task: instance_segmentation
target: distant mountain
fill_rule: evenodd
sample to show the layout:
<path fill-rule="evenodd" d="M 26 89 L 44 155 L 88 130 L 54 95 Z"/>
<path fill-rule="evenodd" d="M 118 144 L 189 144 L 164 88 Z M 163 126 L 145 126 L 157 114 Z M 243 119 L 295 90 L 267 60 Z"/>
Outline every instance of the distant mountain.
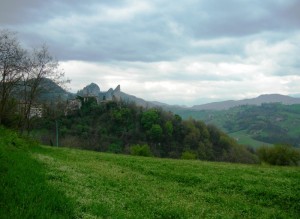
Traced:
<path fill-rule="evenodd" d="M 200 105 L 196 105 L 189 107 L 178 105 L 171 105 L 156 101 L 147 101 L 141 98 L 126 93 L 121 91 L 120 84 L 114 89 L 111 88 L 107 91 L 101 91 L 98 85 L 94 83 L 89 84 L 81 90 L 80 90 L 75 94 L 68 92 L 62 88 L 54 82 L 49 79 L 43 79 L 41 86 L 40 86 L 42 90 L 41 99 L 45 100 L 50 99 L 53 97 L 58 97 L 62 99 L 73 98 L 77 95 L 86 96 L 94 96 L 99 98 L 99 100 L 109 100 L 115 98 L 130 102 L 134 102 L 138 105 L 149 108 L 156 107 L 160 107 L 166 110 L 172 111 L 176 113 L 179 111 L 186 111 L 186 110 L 190 112 L 194 111 L 209 110 L 226 110 L 234 107 L 246 105 L 256 105 L 258 106 L 264 103 L 281 103 L 285 105 L 300 104 L 300 98 L 294 97 L 278 94 L 267 94 L 261 95 L 255 98 L 250 99 L 238 100 L 230 100 L 218 102 L 214 102 Z"/>
<path fill-rule="evenodd" d="M 161 107 L 167 110 L 176 109 L 184 109 L 188 108 L 187 106 L 183 105 L 171 105 L 164 103 L 156 101 L 150 101 L 150 104 L 151 102 L 154 106 L 159 107 Z"/>
<path fill-rule="evenodd" d="M 69 92 L 64 89 L 59 85 L 52 80 L 47 78 L 42 78 L 38 87 L 37 94 L 37 100 L 41 102 L 45 102 L 55 100 L 66 100 L 75 95 Z M 13 96 L 17 99 L 22 100 L 24 97 L 25 87 L 27 90 L 27 92 L 29 92 L 31 88 L 30 83 L 34 81 L 27 81 L 28 85 L 27 85 L 22 81 L 20 81 L 16 87 L 15 85 L 13 92 Z"/>
<path fill-rule="evenodd" d="M 295 97 L 300 97 L 300 93 L 296 93 L 298 94 L 291 94 L 288 96 Z"/>
<path fill-rule="evenodd" d="M 251 99 L 237 100 L 238 101 L 232 100 L 217 102 L 215 102 L 206 104 L 198 105 L 191 107 L 192 110 L 225 110 L 233 107 L 245 105 L 260 105 L 264 103 L 281 103 L 285 105 L 300 104 L 300 98 L 298 98 L 277 94 L 264 94 L 266 95 L 261 95 L 255 98 Z"/>
<path fill-rule="evenodd" d="M 64 89 L 59 85 L 52 80 L 47 78 L 43 78 L 40 84 L 39 89 L 39 94 L 40 92 L 38 99 L 41 101 L 47 101 L 51 100 L 56 99 L 66 100 L 74 97 L 75 95 L 69 92 Z"/>
<path fill-rule="evenodd" d="M 141 98 L 135 97 L 137 96 L 131 95 L 123 92 L 122 91 L 120 96 L 123 101 L 129 102 L 133 102 L 138 105 L 146 108 L 152 108 L 157 106 L 157 105 L 149 101 L 147 101 Z"/>

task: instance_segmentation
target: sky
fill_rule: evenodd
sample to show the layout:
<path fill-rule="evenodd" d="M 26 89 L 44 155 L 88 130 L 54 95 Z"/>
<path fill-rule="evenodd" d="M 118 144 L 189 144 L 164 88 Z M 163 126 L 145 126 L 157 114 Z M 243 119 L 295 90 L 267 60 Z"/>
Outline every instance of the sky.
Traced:
<path fill-rule="evenodd" d="M 222 100 L 252 98 L 262 94 L 278 93 L 288 95 L 300 94 L 300 0 L 179 0 L 175 1 L 167 0 L 53 0 L 49 1 L 33 0 L 0 0 L 0 29 L 8 29 L 17 32 L 20 41 L 28 47 L 36 47 L 46 43 L 52 55 L 58 59 L 66 77 L 71 80 L 70 91 L 74 92 L 93 82 L 99 85 L 101 92 L 120 85 L 123 92 L 148 100 L 189 106 Z"/>

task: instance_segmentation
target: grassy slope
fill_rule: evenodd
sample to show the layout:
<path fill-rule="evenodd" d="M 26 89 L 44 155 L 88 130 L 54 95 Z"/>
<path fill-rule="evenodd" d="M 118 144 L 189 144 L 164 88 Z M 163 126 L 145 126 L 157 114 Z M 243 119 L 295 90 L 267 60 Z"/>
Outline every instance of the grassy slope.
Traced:
<path fill-rule="evenodd" d="M 60 188 L 49 185 L 47 178 L 47 168 L 31 156 L 31 151 L 35 147 L 40 147 L 34 142 L 20 139 L 17 135 L 0 127 L 0 218 L 62 218 L 73 217 L 73 203 L 65 195 Z"/>
<path fill-rule="evenodd" d="M 15 169 L 15 175 L 9 176 L 14 182 L 13 186 L 6 186 L 5 192 L 1 191 L 1 195 L 4 195 L 6 202 L 0 201 L 1 207 L 6 209 L 22 208 L 19 204 L 25 205 L 29 202 L 33 202 L 32 207 L 43 210 L 41 214 L 56 215 L 63 217 L 73 216 L 81 218 L 106 217 L 117 218 L 250 218 L 300 218 L 300 169 L 296 167 L 276 167 L 190 161 L 148 158 L 108 154 L 63 148 L 43 147 L 31 147 L 23 153 L 25 162 L 18 166 L 27 166 L 27 161 L 31 161 L 32 169 L 37 170 L 29 175 L 23 173 L 22 177 L 17 177 L 24 169 Z M 23 184 L 24 178 L 37 178 L 37 174 L 39 179 L 36 187 L 32 184 L 25 182 L 32 192 L 42 196 L 37 204 L 34 197 L 29 196 L 26 202 L 11 201 L 15 196 L 9 194 L 13 192 L 18 196 L 26 198 L 27 190 L 17 188 Z M 41 194 L 42 188 L 47 190 L 46 194 L 53 192 L 57 195 L 57 200 L 62 200 L 55 206 L 55 202 L 50 201 L 47 206 L 47 195 Z M 6 170 L 0 172 L 1 175 L 13 168 L 9 155 L 16 153 L 12 151 L 6 151 Z M 19 213 L 27 214 L 28 208 L 24 209 Z M 16 163 L 21 162 L 19 158 L 14 158 Z M 59 208 L 61 204 L 66 202 L 66 204 Z M 14 181 L 13 176 L 19 179 Z M 3 162 L 3 155 L 0 160 Z"/>
<path fill-rule="evenodd" d="M 256 140 L 250 137 L 245 130 L 236 132 L 230 133 L 227 134 L 237 140 L 238 143 L 244 145 L 248 145 L 254 148 L 261 147 L 259 146 L 265 145 L 270 146 L 271 144 L 259 141 Z"/>

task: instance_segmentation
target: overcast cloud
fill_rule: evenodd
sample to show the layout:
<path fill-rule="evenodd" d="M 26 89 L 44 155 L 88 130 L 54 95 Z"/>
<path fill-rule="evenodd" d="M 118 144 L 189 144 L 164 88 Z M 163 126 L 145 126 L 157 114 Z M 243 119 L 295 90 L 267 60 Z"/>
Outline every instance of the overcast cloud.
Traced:
<path fill-rule="evenodd" d="M 220 100 L 248 98 L 268 93 L 295 94 L 300 92 L 300 0 L 228 0 L 224 1 L 210 0 L 180 0 L 175 2 L 168 0 L 88 0 L 84 1 L 64 0 L 41 1 L 37 0 L 0 0 L 0 28 L 7 28 L 18 32 L 20 40 L 28 47 L 37 46 L 45 42 L 53 55 L 57 57 L 68 78 L 72 80 L 70 87 L 75 92 L 91 82 L 97 83 L 103 91 L 120 84 L 124 92 L 149 100 L 155 100 L 172 104 L 184 104 L 191 105 Z"/>

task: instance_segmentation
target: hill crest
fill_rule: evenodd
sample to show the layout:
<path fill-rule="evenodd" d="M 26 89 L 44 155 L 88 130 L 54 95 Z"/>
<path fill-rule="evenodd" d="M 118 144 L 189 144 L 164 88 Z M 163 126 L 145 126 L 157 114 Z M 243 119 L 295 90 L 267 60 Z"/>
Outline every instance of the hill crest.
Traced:
<path fill-rule="evenodd" d="M 239 100 L 231 100 L 216 102 L 199 105 L 195 105 L 190 109 L 197 110 L 224 110 L 238 106 L 247 105 L 260 105 L 264 103 L 281 103 L 285 105 L 300 104 L 300 98 L 297 98 L 279 94 L 264 94 L 255 98 Z"/>
<path fill-rule="evenodd" d="M 138 105 L 149 108 L 156 107 L 160 107 L 169 110 L 187 109 L 199 111 L 197 110 L 226 110 L 235 107 L 245 105 L 260 105 L 264 103 L 281 103 L 285 105 L 300 104 L 300 97 L 292 97 L 287 95 L 277 94 L 263 94 L 257 97 L 239 100 L 227 100 L 218 102 L 214 102 L 203 104 L 195 105 L 191 107 L 184 106 L 180 105 L 171 105 L 164 103 L 156 101 L 151 101 L 145 100 L 136 96 L 122 92 L 119 85 L 114 89 L 110 88 L 107 92 L 100 91 L 100 87 L 95 83 L 91 83 L 91 84 L 78 91 L 77 94 L 81 94 L 99 96 L 106 94 L 107 97 L 118 96 L 116 97 L 120 98 L 125 101 L 134 102 Z M 75 96 L 59 87 L 59 85 L 56 85 L 56 89 L 57 93 L 61 93 L 67 96 Z M 53 81 L 51 87 L 54 83 Z"/>

